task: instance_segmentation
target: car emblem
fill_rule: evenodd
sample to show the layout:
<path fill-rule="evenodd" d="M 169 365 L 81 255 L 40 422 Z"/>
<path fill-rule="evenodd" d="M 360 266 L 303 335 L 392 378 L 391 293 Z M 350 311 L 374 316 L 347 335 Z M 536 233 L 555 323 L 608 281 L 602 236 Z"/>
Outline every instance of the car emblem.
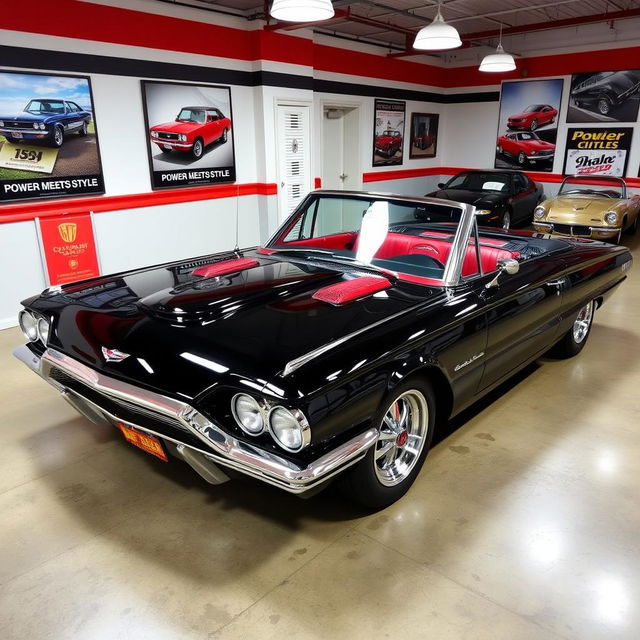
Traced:
<path fill-rule="evenodd" d="M 120 351 L 116 349 L 110 349 L 103 346 L 101 349 L 104 358 L 106 362 L 120 362 L 129 357 L 130 354 L 125 353 Z"/>

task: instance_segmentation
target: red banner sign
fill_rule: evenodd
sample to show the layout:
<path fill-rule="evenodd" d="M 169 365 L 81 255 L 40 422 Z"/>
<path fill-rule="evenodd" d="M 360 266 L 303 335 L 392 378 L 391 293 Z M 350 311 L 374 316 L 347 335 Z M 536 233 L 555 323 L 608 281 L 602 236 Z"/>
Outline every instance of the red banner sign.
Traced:
<path fill-rule="evenodd" d="M 43 251 L 48 273 L 50 285 L 63 284 L 90 278 L 100 275 L 96 248 L 90 214 L 39 219 Z"/>

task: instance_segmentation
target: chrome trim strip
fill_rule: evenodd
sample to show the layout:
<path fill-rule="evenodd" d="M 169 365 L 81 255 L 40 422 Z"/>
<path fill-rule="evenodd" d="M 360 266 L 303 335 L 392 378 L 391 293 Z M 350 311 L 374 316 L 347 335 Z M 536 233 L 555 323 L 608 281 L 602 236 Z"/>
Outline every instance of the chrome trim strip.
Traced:
<path fill-rule="evenodd" d="M 51 348 L 47 349 L 40 359 L 25 344 L 14 350 L 14 355 L 58 390 L 64 393 L 65 387 L 48 376 L 52 367 L 59 368 L 70 376 L 105 395 L 120 398 L 170 416 L 178 420 L 204 444 L 202 450 L 148 428 L 133 424 L 137 428 L 151 434 L 191 448 L 203 454 L 212 461 L 231 468 L 293 493 L 302 493 L 324 482 L 361 459 L 378 438 L 378 429 L 371 428 L 303 467 L 277 455 L 233 438 L 186 403 L 111 378 Z M 81 398 L 92 408 L 113 421 L 120 420 L 77 392 L 72 390 L 75 399 Z"/>
<path fill-rule="evenodd" d="M 150 141 L 156 144 L 164 144 L 172 146 L 172 147 L 191 148 L 194 144 L 176 142 L 159 138 L 150 137 Z"/>
<path fill-rule="evenodd" d="M 469 239 L 471 235 L 475 221 L 475 213 L 476 209 L 473 205 L 448 201 L 438 201 L 434 199 L 427 200 L 433 200 L 437 203 L 446 202 L 450 205 L 454 205 L 461 209 L 462 213 L 447 261 L 443 276 L 443 281 L 446 286 L 450 287 L 458 284 L 462 273 L 462 266 L 469 244 Z"/>
<path fill-rule="evenodd" d="M 5 128 L 0 128 L 0 134 L 4 135 L 13 133 L 30 134 L 36 134 L 42 136 L 47 136 L 51 129 L 37 129 L 33 128 L 29 129 L 18 129 L 3 127 Z"/>

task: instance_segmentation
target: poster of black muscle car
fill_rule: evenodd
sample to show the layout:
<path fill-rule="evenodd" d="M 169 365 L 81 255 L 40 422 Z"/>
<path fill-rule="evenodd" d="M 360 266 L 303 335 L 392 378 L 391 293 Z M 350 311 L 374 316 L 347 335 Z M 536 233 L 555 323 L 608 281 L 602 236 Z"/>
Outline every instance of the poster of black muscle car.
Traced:
<path fill-rule="evenodd" d="M 640 102 L 640 69 L 576 74 L 572 76 L 570 95 L 567 117 L 567 123 L 614 122 L 636 122 L 638 115 L 638 109 Z"/>
<path fill-rule="evenodd" d="M 403 161 L 404 133 L 406 102 L 375 99 L 373 154 L 372 166 L 391 165 L 401 165 Z"/>
<path fill-rule="evenodd" d="M 142 87 L 152 188 L 157 189 L 234 182 L 236 177 L 233 130 L 233 120 L 231 110 L 231 92 L 229 87 L 180 83 L 142 81 Z"/>
<path fill-rule="evenodd" d="M 0 202 L 35 198 L 105 193 L 101 166 L 90 79 L 84 76 L 53 75 L 0 70 Z"/>
<path fill-rule="evenodd" d="M 502 82 L 494 168 L 516 168 L 552 172 L 556 148 L 558 114 L 560 110 L 564 81 L 560 79 L 547 79 L 542 80 Z"/>
<path fill-rule="evenodd" d="M 625 176 L 631 147 L 633 128 L 629 127 L 621 128 L 608 128 L 572 128 L 568 129 L 563 173 L 567 175 L 605 175 L 621 177 Z"/>

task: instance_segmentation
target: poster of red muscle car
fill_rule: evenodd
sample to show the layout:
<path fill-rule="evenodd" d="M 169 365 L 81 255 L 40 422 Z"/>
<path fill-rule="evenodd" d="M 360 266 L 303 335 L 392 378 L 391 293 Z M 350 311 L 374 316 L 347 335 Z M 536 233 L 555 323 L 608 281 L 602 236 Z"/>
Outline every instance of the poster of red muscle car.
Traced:
<path fill-rule="evenodd" d="M 495 168 L 522 168 L 538 171 L 553 171 L 557 134 L 557 123 L 559 115 L 564 81 L 560 78 L 546 80 L 520 81 L 503 82 L 501 89 L 498 133 L 496 144 Z"/>
<path fill-rule="evenodd" d="M 230 87 L 220 86 L 146 81 L 142 81 L 142 87 L 152 187 L 158 189 L 235 182 L 236 176 Z"/>
<path fill-rule="evenodd" d="M 403 161 L 404 130 L 406 102 L 375 99 L 373 154 L 372 166 L 391 165 L 401 165 Z"/>

